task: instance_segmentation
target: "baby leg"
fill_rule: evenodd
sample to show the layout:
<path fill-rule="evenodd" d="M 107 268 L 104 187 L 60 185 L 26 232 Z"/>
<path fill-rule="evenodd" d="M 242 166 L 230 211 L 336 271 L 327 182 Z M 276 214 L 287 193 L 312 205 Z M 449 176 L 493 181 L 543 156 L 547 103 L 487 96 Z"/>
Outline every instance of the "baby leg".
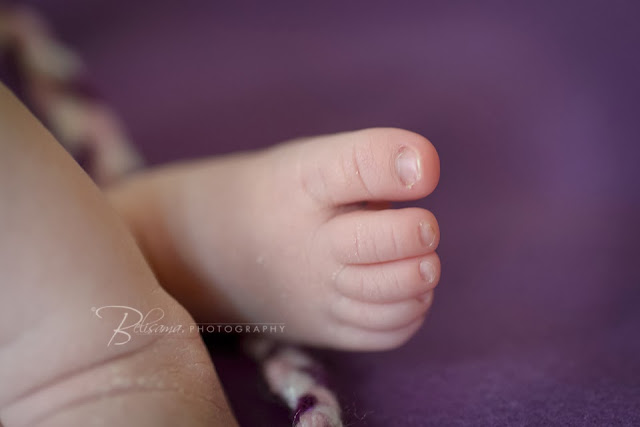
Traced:
<path fill-rule="evenodd" d="M 160 287 L 126 229 L 90 180 L 47 132 L 5 87 L 0 86 L 0 293 L 0 424 L 6 427 L 30 425 L 46 426 L 109 425 L 155 426 L 162 425 L 235 425 L 209 356 L 197 333 L 133 334 L 131 330 L 116 332 L 124 320 L 112 310 L 99 308 L 106 306 L 130 307 L 129 320 L 137 313 L 164 312 L 162 324 L 187 326 L 194 323 L 188 313 Z"/>

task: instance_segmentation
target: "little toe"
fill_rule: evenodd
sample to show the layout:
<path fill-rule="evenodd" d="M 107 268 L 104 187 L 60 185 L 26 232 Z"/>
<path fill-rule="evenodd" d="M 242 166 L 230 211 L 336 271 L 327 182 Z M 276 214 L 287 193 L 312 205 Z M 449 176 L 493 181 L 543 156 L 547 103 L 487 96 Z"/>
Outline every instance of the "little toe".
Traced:
<path fill-rule="evenodd" d="M 424 322 L 424 316 L 416 319 L 408 325 L 394 330 L 376 331 L 365 329 L 355 326 L 344 324 L 333 325 L 329 331 L 327 339 L 331 344 L 332 348 L 343 350 L 372 351 L 386 350 L 398 347 L 405 343 L 417 332 Z"/>
<path fill-rule="evenodd" d="M 302 187 L 316 201 L 334 206 L 372 200 L 404 201 L 418 199 L 431 193 L 436 186 L 439 178 L 439 160 L 436 150 L 426 138 L 409 131 L 390 128 L 378 128 L 338 134 L 323 139 L 324 144 L 318 144 L 319 138 L 308 142 L 315 144 L 313 151 L 307 150 L 301 162 L 305 164 L 299 168 Z"/>
<path fill-rule="evenodd" d="M 359 301 L 377 303 L 397 302 L 411 298 L 417 298 L 433 289 L 438 283 L 440 275 L 440 262 L 436 252 L 424 256 L 385 263 L 364 265 L 358 264 L 345 266 L 335 273 L 334 282 L 336 289 L 345 296 Z"/>
<path fill-rule="evenodd" d="M 322 234 L 329 240 L 328 244 L 332 249 L 332 254 L 338 262 L 353 264 L 371 264 L 421 256 L 435 251 L 439 242 L 439 230 L 437 222 L 432 213 L 426 210 L 418 208 L 372 211 L 355 211 L 336 216 L 324 225 L 326 232 Z"/>
<path fill-rule="evenodd" d="M 339 296 L 336 302 L 331 305 L 331 311 L 334 319 L 341 323 L 373 331 L 391 331 L 400 329 L 412 324 L 416 320 L 424 317 L 431 303 L 432 298 L 416 298 L 394 303 L 381 304 L 361 302 L 344 296 Z"/>

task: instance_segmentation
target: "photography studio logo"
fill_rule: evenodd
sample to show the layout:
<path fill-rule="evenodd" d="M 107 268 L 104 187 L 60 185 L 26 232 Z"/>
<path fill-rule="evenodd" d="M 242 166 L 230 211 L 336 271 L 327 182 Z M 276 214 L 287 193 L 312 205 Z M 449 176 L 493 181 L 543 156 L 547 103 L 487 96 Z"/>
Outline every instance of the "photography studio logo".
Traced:
<path fill-rule="evenodd" d="M 176 324 L 164 321 L 166 312 L 161 308 L 154 308 L 145 313 L 130 306 L 110 305 L 96 308 L 92 306 L 91 310 L 98 318 L 112 323 L 114 327 L 113 332 L 106 346 L 118 346 L 126 344 L 136 335 L 160 335 L 171 334 L 178 335 L 198 333 L 203 334 L 275 334 L 285 333 L 285 323 L 206 323 Z"/>

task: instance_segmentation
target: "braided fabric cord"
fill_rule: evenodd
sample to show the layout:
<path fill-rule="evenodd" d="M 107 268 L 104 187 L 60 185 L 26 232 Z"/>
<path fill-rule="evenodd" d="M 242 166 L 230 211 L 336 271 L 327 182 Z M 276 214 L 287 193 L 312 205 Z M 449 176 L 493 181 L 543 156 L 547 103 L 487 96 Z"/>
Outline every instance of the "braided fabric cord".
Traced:
<path fill-rule="evenodd" d="M 19 84 L 26 101 L 61 143 L 83 166 L 98 185 L 106 185 L 142 165 L 141 158 L 130 143 L 119 120 L 110 108 L 98 97 L 96 92 L 87 81 L 84 66 L 78 57 L 54 38 L 42 18 L 34 11 L 24 6 L 0 9 L 0 52 L 9 59 L 10 65 L 19 78 Z"/>
<path fill-rule="evenodd" d="M 255 340 L 247 342 L 247 352 L 260 363 L 264 377 L 272 393 L 280 397 L 287 405 L 292 412 L 293 418 L 293 427 L 339 427 L 343 425 L 341 420 L 340 407 L 336 397 L 326 385 L 326 376 L 320 364 L 298 348 L 292 346 L 280 345 L 270 340 Z"/>

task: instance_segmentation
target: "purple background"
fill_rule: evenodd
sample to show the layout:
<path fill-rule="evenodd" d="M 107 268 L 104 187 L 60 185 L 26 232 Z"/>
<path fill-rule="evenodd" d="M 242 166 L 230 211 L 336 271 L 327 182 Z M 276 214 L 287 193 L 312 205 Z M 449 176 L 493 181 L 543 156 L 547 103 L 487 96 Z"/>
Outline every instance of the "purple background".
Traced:
<path fill-rule="evenodd" d="M 409 344 L 395 351 L 375 354 L 349 354 L 319 350 L 351 426 L 498 425 L 640 425 L 640 274 L 638 266 L 640 233 L 640 53 L 640 3 L 631 1 L 429 2 L 292 2 L 288 4 L 197 1 L 133 2 L 106 0 L 36 0 L 61 37 L 80 51 L 107 100 L 119 111 L 144 155 L 153 163 L 265 146 L 294 137 L 373 126 L 399 126 L 428 136 L 440 152 L 443 178 L 437 191 L 418 205 L 432 209 L 441 223 L 443 273 L 435 304 L 424 328 Z M 214 345 L 212 353 L 242 425 L 288 425 L 288 415 L 257 379 L 255 366 L 232 350 Z"/>

